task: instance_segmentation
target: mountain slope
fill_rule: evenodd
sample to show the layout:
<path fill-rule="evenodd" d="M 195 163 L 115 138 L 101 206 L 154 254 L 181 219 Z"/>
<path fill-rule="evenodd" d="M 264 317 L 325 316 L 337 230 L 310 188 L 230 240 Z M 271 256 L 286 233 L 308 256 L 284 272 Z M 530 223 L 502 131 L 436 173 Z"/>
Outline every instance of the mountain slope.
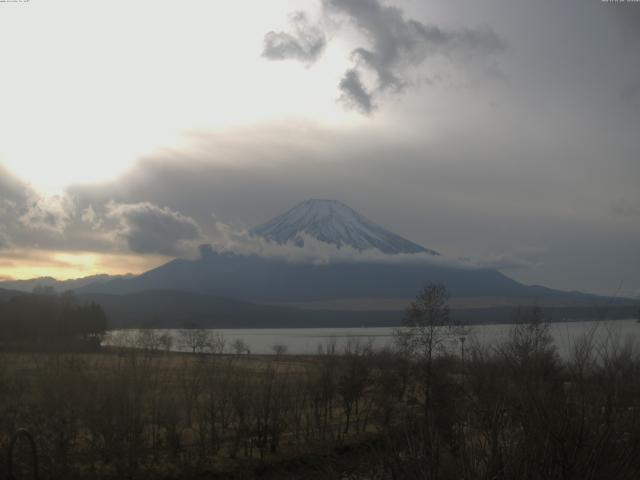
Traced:
<path fill-rule="evenodd" d="M 79 289 L 79 293 L 97 292 L 119 294 L 161 289 L 188 291 L 227 297 L 253 302 L 293 302 L 350 298 L 365 298 L 390 297 L 413 298 L 422 285 L 429 282 L 443 282 L 454 296 L 481 295 L 530 295 L 532 290 L 495 270 L 454 268 L 423 263 L 347 262 L 318 265 L 303 263 L 290 263 L 280 259 L 211 252 L 197 260 L 178 259 L 131 279 L 118 279 L 104 284 L 92 285 Z"/>
<path fill-rule="evenodd" d="M 304 246 L 303 233 L 323 242 L 341 247 L 348 246 L 360 251 L 375 248 L 386 254 L 411 253 L 429 253 L 433 255 L 439 255 L 435 251 L 427 249 L 397 235 L 370 221 L 343 203 L 333 200 L 310 199 L 300 203 L 286 212 L 263 224 L 251 230 L 251 234 L 282 244 L 291 242 L 299 246 Z"/>

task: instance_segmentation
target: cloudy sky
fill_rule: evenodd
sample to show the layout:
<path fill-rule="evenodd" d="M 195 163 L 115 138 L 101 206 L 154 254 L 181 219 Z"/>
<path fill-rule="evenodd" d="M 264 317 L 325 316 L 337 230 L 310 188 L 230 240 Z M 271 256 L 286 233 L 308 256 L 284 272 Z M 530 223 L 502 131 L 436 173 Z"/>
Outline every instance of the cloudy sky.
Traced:
<path fill-rule="evenodd" d="M 0 3 L 0 278 L 26 278 L 44 275 L 69 278 L 96 273 L 140 272 L 176 256 L 191 255 L 197 244 L 241 238 L 243 230 L 265 221 L 306 198 L 336 198 L 398 234 L 455 258 L 467 258 L 476 264 L 494 267 L 523 282 L 609 294 L 640 296 L 640 3 L 609 3 L 598 0 L 532 1 L 327 0 L 139 1 L 122 4 L 95 0 L 34 0 L 24 3 Z"/>

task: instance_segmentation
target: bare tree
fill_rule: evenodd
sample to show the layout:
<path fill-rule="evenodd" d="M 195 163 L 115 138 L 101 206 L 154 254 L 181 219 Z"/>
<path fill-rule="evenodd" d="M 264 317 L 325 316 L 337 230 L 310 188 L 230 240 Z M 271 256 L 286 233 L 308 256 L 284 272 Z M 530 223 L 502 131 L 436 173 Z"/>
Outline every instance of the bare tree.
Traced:
<path fill-rule="evenodd" d="M 226 344 L 226 340 L 224 336 L 221 332 L 216 332 L 208 331 L 208 349 L 210 353 L 217 354 L 223 354 Z"/>
<path fill-rule="evenodd" d="M 159 335 L 159 343 L 161 348 L 166 352 L 170 352 L 173 345 L 173 338 L 170 333 L 166 332 L 163 333 Z"/>
<path fill-rule="evenodd" d="M 443 349 L 445 344 L 454 334 L 448 303 L 449 296 L 445 286 L 440 284 L 429 284 L 422 289 L 414 301 L 410 303 L 406 310 L 402 328 L 398 329 L 394 332 L 396 344 L 404 353 L 422 358 L 430 363 L 437 351 Z"/>
<path fill-rule="evenodd" d="M 282 356 L 286 354 L 288 350 L 287 346 L 283 344 L 275 344 L 272 346 L 272 350 L 276 356 L 276 360 L 279 360 Z"/>
<path fill-rule="evenodd" d="M 423 405 L 423 413 L 422 432 L 420 436 L 424 442 L 423 448 L 427 451 L 429 476 L 435 479 L 440 463 L 440 437 L 436 423 L 435 401 L 435 389 L 437 382 L 434 373 L 434 357 L 437 352 L 444 351 L 445 343 L 454 336 L 448 303 L 449 296 L 445 286 L 441 284 L 427 284 L 419 293 L 414 301 L 407 307 L 403 324 L 403 328 L 395 330 L 396 343 L 406 355 L 418 358 L 416 376 L 422 389 Z"/>
<path fill-rule="evenodd" d="M 350 339 L 347 343 L 344 349 L 342 371 L 338 378 L 338 392 L 341 398 L 346 419 L 344 434 L 348 434 L 353 412 L 357 416 L 359 413 L 360 401 L 370 380 L 371 346 L 364 346 L 356 339 Z"/>
<path fill-rule="evenodd" d="M 181 347 L 191 350 L 192 353 L 201 353 L 212 349 L 213 337 L 209 330 L 198 328 L 182 329 L 179 334 Z"/>
<path fill-rule="evenodd" d="M 155 352 L 159 351 L 162 345 L 162 340 L 160 335 L 156 331 L 149 329 L 144 329 L 138 331 L 135 338 L 135 343 L 136 347 L 151 352 Z"/>
<path fill-rule="evenodd" d="M 249 347 L 247 343 L 242 339 L 238 337 L 231 345 L 232 348 L 234 352 L 238 355 L 249 352 Z"/>

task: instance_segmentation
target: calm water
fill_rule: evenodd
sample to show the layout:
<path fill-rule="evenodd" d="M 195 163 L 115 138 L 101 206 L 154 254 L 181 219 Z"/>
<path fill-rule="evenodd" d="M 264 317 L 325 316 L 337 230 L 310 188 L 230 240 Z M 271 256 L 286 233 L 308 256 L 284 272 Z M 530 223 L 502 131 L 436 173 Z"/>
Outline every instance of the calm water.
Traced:
<path fill-rule="evenodd" d="M 347 342 L 356 340 L 366 344 L 371 343 L 376 349 L 392 345 L 394 327 L 378 327 L 376 328 L 319 328 L 277 329 L 223 329 L 211 330 L 224 336 L 227 351 L 231 352 L 231 343 L 240 338 L 246 343 L 253 354 L 271 354 L 275 344 L 285 345 L 290 354 L 312 354 L 317 352 L 319 345 L 325 346 L 335 344 L 337 351 L 341 351 Z M 607 339 L 623 343 L 629 341 L 640 341 L 640 324 L 633 319 L 602 322 L 564 322 L 550 324 L 550 330 L 561 355 L 566 357 L 578 340 L 591 333 L 598 342 Z M 452 348 L 457 348 L 460 337 L 465 336 L 467 345 L 477 342 L 483 345 L 494 345 L 506 339 L 513 325 L 507 324 L 499 325 L 482 325 L 470 327 L 467 331 L 456 334 Z M 106 340 L 105 344 L 123 343 L 123 339 L 130 341 L 137 335 L 138 330 L 120 330 L 112 332 L 112 336 Z M 168 333 L 173 338 L 172 351 L 188 351 L 180 342 L 180 329 L 157 329 L 156 334 Z"/>

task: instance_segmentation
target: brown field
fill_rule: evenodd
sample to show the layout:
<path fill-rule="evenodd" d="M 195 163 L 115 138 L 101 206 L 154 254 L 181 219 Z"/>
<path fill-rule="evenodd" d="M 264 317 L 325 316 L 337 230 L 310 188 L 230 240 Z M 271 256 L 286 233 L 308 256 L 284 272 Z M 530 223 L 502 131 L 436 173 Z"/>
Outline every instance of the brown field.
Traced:
<path fill-rule="evenodd" d="M 609 339 L 600 344 L 578 342 L 572 359 L 561 362 L 543 325 L 518 326 L 505 344 L 486 349 L 470 347 L 464 358 L 412 356 L 399 352 L 374 352 L 354 341 L 339 353 L 329 348 L 315 356 L 266 356 L 185 354 L 125 348 L 95 353 L 0 353 L 0 456 L 7 458 L 11 434 L 21 427 L 32 433 L 37 446 L 40 478 L 161 478 L 440 479 L 638 478 L 640 464 L 640 356 L 635 345 Z M 17 443 L 14 453 L 16 478 L 29 478 L 32 462 L 24 442 Z M 0 476 L 7 477 L 7 465 L 0 461 Z"/>

